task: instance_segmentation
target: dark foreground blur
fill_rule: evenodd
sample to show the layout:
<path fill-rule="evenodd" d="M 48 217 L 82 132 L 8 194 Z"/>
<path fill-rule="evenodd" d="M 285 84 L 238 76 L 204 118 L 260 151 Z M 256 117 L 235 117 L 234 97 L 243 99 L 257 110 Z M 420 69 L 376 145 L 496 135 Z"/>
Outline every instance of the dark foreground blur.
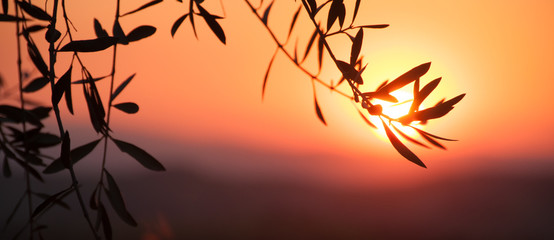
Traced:
<path fill-rule="evenodd" d="M 170 171 L 162 174 L 150 174 L 138 176 L 118 176 L 118 181 L 125 197 L 128 207 L 139 223 L 139 228 L 134 228 L 124 225 L 112 211 L 110 213 L 115 239 L 344 239 L 554 239 L 554 174 L 516 174 L 488 172 L 471 176 L 453 176 L 417 186 L 389 189 L 342 189 L 285 181 L 235 182 L 188 172 Z M 44 233 L 46 239 L 92 239 L 78 209 L 75 205 L 72 211 L 57 208 L 44 216 L 41 221 L 50 225 Z M 15 204 L 16 198 L 7 198 L 11 189 L 8 185 L 16 180 L 1 180 L 2 204 L 0 221 L 4 222 L 8 211 Z M 17 218 L 13 226 L 22 224 L 23 218 Z M 9 236 L 10 231 L 0 234 L 1 240 Z"/>

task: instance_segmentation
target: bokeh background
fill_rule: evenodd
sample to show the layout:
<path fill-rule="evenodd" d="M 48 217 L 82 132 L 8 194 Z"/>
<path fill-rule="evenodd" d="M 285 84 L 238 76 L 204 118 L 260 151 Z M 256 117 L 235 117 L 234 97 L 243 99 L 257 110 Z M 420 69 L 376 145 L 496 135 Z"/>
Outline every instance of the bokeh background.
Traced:
<path fill-rule="evenodd" d="M 271 71 L 264 99 L 261 95 L 263 76 L 276 45 L 244 2 L 238 1 L 206 1 L 205 5 L 212 13 L 226 16 L 220 21 L 227 37 L 227 45 L 221 44 L 202 19 L 197 22 L 198 39 L 194 37 L 189 20 L 185 21 L 172 39 L 170 32 L 173 22 L 189 10 L 185 3 L 167 1 L 122 19 L 121 23 L 126 32 L 142 24 L 157 26 L 156 35 L 118 49 L 117 81 L 122 81 L 135 72 L 137 76 L 117 99 L 139 103 L 140 111 L 134 116 L 115 111 L 111 122 L 114 136 L 142 147 L 163 163 L 168 170 L 164 173 L 151 173 L 110 145 L 108 167 L 119 183 L 129 208 L 139 223 L 138 229 L 125 226 L 113 213 L 114 235 L 126 239 L 494 239 L 545 239 L 554 237 L 554 149 L 554 112 L 551 105 L 554 84 L 554 2 L 547 0 L 517 1 L 363 1 L 356 22 L 360 24 L 391 24 L 387 29 L 365 31 L 362 54 L 369 63 L 364 75 L 368 91 L 420 64 L 431 61 L 431 69 L 421 80 L 425 83 L 439 77 L 444 78 L 430 101 L 468 93 L 448 116 L 425 125 L 425 131 L 460 141 L 446 143 L 447 151 L 412 147 L 429 168 L 423 169 L 401 158 L 380 131 L 366 125 L 348 100 L 321 87 L 316 87 L 317 96 L 328 126 L 320 123 L 314 111 L 311 81 L 282 56 L 278 55 Z M 68 1 L 69 15 L 81 39 L 94 38 L 93 18 L 99 19 L 106 29 L 110 29 L 116 4 L 112 1 L 101 0 L 93 3 Z M 71 212 L 56 209 L 43 218 L 51 225 L 47 234 L 68 238 L 87 234 L 86 224 L 75 207 Z M 15 26 L 0 22 L 0 73 L 9 87 L 16 84 Z M 79 89 L 75 86 L 76 115 L 71 116 L 65 112 L 64 117 L 76 145 L 95 139 Z M 0 222 L 5 219 L 23 188 L 23 175 L 0 180 Z M 269 18 L 269 24 L 283 41 L 298 2 L 276 1 Z M 76 167 L 85 191 L 100 175 L 99 147 L 91 157 L 80 162 Z M 111 67 L 111 50 L 99 54 L 82 54 L 91 73 L 108 74 Z M 302 12 L 294 36 L 303 47 L 312 33 L 306 14 Z M 56 192 L 56 184 L 67 184 L 67 173 L 49 176 L 47 184 L 36 184 L 46 192 Z M 338 56 L 347 59 L 350 47 L 344 39 L 333 42 Z M 326 58 L 322 78 L 337 79 L 339 74 Z M 131 11 L 144 2 L 122 1 L 122 12 Z M 28 58 L 24 58 L 24 70 L 37 75 Z M 49 99 L 47 89 L 28 98 Z M 59 59 L 60 72 L 67 68 L 68 59 Z M 108 81 L 98 83 L 105 95 L 109 85 Z M 14 224 L 23 224 L 25 213 Z M 346 0 L 348 10 L 354 4 Z M 315 64 L 315 55 L 307 59 Z"/>

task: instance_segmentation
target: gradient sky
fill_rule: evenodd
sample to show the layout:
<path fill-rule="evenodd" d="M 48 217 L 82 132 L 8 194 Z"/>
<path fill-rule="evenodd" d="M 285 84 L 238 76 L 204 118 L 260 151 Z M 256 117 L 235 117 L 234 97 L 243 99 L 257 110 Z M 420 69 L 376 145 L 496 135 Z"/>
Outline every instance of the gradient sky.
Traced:
<path fill-rule="evenodd" d="M 379 132 L 368 127 L 358 115 L 350 102 L 337 94 L 318 87 L 317 96 L 328 126 L 322 125 L 315 115 L 311 82 L 280 54 L 274 63 L 263 102 L 261 96 L 262 80 L 275 46 L 262 25 L 242 1 L 225 1 L 223 10 L 217 1 L 207 1 L 206 6 L 212 13 L 227 16 L 220 22 L 227 36 L 227 45 L 221 44 L 203 21 L 197 21 L 198 40 L 194 37 L 189 20 L 185 21 L 172 40 L 170 33 L 172 23 L 189 9 L 176 1 L 166 1 L 142 12 L 124 18 L 120 21 L 126 32 L 141 24 L 156 25 L 157 33 L 152 37 L 118 49 L 117 81 L 121 82 L 133 73 L 138 74 L 117 100 L 137 102 L 141 108 L 138 114 L 130 115 L 115 111 L 112 122 L 116 137 L 131 139 L 171 167 L 197 167 L 217 172 L 231 172 L 236 175 L 262 175 L 272 172 L 279 174 L 307 174 L 332 181 L 356 183 L 377 179 L 390 182 L 425 179 L 429 176 L 501 168 L 517 170 L 531 168 L 553 170 L 554 112 L 551 105 L 554 87 L 554 2 L 548 0 L 516 1 L 364 1 L 356 22 L 360 24 L 391 24 L 387 29 L 365 31 L 362 54 L 369 63 L 364 75 L 368 91 L 387 79 L 392 79 L 420 64 L 431 61 L 431 69 L 421 80 L 425 83 L 439 77 L 444 77 L 431 102 L 463 93 L 468 93 L 449 115 L 427 125 L 426 130 L 441 136 L 461 140 L 446 143 L 447 151 L 409 146 L 430 168 L 426 171 L 402 158 Z M 92 20 L 95 16 L 108 30 L 113 18 L 112 1 L 98 1 L 93 6 L 68 2 L 68 7 L 81 14 L 70 17 L 79 30 L 77 39 L 93 38 Z M 2 36 L 0 74 L 8 81 L 15 79 L 13 25 L 1 23 Z M 269 21 L 283 40 L 294 10 L 293 2 L 279 1 L 273 8 Z M 111 50 L 99 54 L 82 54 L 92 73 L 107 74 L 110 68 Z M 76 129 L 90 126 L 84 108 L 78 108 L 75 117 L 64 116 Z M 338 56 L 347 56 L 350 46 L 337 41 L 334 46 Z M 300 47 L 306 43 L 312 30 L 297 29 Z M 143 4 L 123 0 L 122 13 L 131 10 Z M 338 79 L 338 70 L 325 70 L 326 79 Z M 60 71 L 67 69 L 67 61 L 59 61 Z M 307 24 L 306 16 L 303 12 L 299 23 Z M 107 82 L 98 85 L 107 91 Z M 82 142 L 94 139 L 85 135 Z M 276 160 L 271 156 L 285 156 Z"/>

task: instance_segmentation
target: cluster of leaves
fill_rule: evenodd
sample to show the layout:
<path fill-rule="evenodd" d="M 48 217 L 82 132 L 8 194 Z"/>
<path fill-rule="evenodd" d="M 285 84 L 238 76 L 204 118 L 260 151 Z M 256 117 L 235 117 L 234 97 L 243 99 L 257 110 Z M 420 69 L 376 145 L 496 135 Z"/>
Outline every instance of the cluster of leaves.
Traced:
<path fill-rule="evenodd" d="M 41 231 L 48 226 L 38 223 L 38 219 L 54 205 L 58 205 L 68 208 L 63 199 L 74 192 L 79 201 L 81 209 L 95 238 L 100 238 L 100 225 L 106 239 L 112 239 L 112 230 L 105 200 L 106 197 L 115 212 L 123 221 L 134 227 L 137 223 L 126 208 L 121 192 L 114 178 L 105 166 L 107 146 L 110 141 L 122 152 L 126 153 L 147 169 L 155 171 L 165 171 L 164 166 L 147 152 L 135 145 L 113 137 L 113 132 L 109 127 L 111 109 L 114 108 L 128 114 L 138 113 L 139 107 L 135 102 L 115 102 L 136 75 L 131 75 L 114 88 L 116 64 L 116 50 L 118 45 L 127 45 L 151 36 L 156 32 L 156 28 L 148 25 L 139 26 L 126 33 L 118 18 L 134 14 L 161 2 L 161 0 L 153 0 L 125 14 L 120 14 L 118 0 L 116 15 L 110 35 L 96 18 L 91 25 L 95 30 L 96 38 L 79 40 L 73 38 L 72 24 L 67 14 L 64 0 L 50 2 L 52 8 L 42 8 L 24 0 L 17 0 L 12 8 L 7 0 L 2 0 L 3 13 L 0 17 L 0 22 L 15 23 L 17 31 L 15 35 L 17 39 L 19 99 L 17 99 L 18 105 L 0 104 L 0 155 L 3 159 L 3 177 L 12 177 L 12 163 L 20 165 L 26 176 L 26 190 L 13 209 L 4 226 L 5 231 L 25 199 L 28 199 L 29 217 L 28 221 L 13 238 L 20 236 L 25 229 L 29 229 L 29 239 L 38 234 L 42 239 Z M 58 105 L 64 97 L 69 114 L 74 114 L 73 105 L 72 88 L 82 85 L 84 97 L 92 127 L 99 136 L 91 142 L 72 148 L 69 131 L 65 130 Z M 102 140 L 104 144 L 99 180 L 90 196 L 88 207 L 84 202 L 73 166 L 92 152 Z M 43 181 L 43 174 L 53 174 L 64 170 L 69 170 L 72 184 L 57 193 L 51 194 L 33 191 L 29 175 L 40 181 Z M 81 60 L 80 53 L 100 52 L 113 48 L 112 72 L 99 77 L 94 77 Z M 23 73 L 20 60 L 23 53 L 20 46 L 21 41 L 26 41 L 27 54 L 39 74 L 30 80 Z M 50 84 L 51 96 L 50 103 L 46 104 L 29 101 L 25 96 L 45 88 Z M 45 132 L 44 122 L 53 110 L 58 125 L 59 135 Z M 103 103 L 100 92 L 96 85 L 97 81 L 110 81 L 109 97 L 107 107 Z M 63 74 L 59 78 L 53 70 L 63 67 L 55 64 L 58 57 L 66 57 L 71 60 Z M 41 35 L 49 46 L 47 62 L 35 42 Z M 43 149 L 60 147 L 60 157 L 53 157 L 43 154 Z M 56 25 L 58 16 L 58 8 L 62 11 L 65 28 Z M 74 80 L 74 71 L 80 69 L 81 79 Z M 97 212 L 95 224 L 89 214 L 90 210 Z M 42 199 L 40 204 L 34 206 L 32 196 Z M 43 9 L 54 9 L 51 13 Z M 107 195 L 102 198 L 102 191 Z"/>
<path fill-rule="evenodd" d="M 379 116 L 386 134 L 394 148 L 404 157 L 410 161 L 422 167 L 426 167 L 424 163 L 401 141 L 398 136 L 418 145 L 427 147 L 426 145 L 408 135 L 391 123 L 396 122 L 414 129 L 428 142 L 437 147 L 444 149 L 446 148 L 436 140 L 454 141 L 455 140 L 440 137 L 419 129 L 416 124 L 425 124 L 428 120 L 440 118 L 447 114 L 465 95 L 465 93 L 446 101 L 442 100 L 430 108 L 420 109 L 421 104 L 437 86 L 442 78 L 435 79 L 420 89 L 420 78 L 429 70 L 431 63 L 424 63 L 408 71 L 390 82 L 386 81 L 379 86 L 375 91 L 367 92 L 362 92 L 361 87 L 364 83 L 362 75 L 367 66 L 361 53 L 365 29 L 380 29 L 388 27 L 388 24 L 366 25 L 356 25 L 355 20 L 360 8 L 361 0 L 356 0 L 353 7 L 350 24 L 345 26 L 348 9 L 342 0 L 329 0 L 319 3 L 314 0 L 302 0 L 293 16 L 285 42 L 279 41 L 268 22 L 274 1 L 264 4 L 263 0 L 257 8 L 250 1 L 245 0 L 253 12 L 264 25 L 277 46 L 266 71 L 262 86 L 262 98 L 263 98 L 269 75 L 275 58 L 278 53 L 283 53 L 292 63 L 312 80 L 312 85 L 317 83 L 351 100 L 366 123 L 376 128 L 367 115 Z M 395 103 L 399 102 L 391 93 L 411 83 L 414 83 L 412 104 L 409 113 L 402 117 L 395 119 L 384 114 L 382 106 L 372 101 L 376 99 Z M 286 48 L 289 43 L 296 24 L 302 11 L 306 13 L 308 20 L 313 26 L 313 32 L 307 44 L 303 50 L 304 54 L 300 59 L 298 55 L 298 40 L 292 52 Z M 336 58 L 327 40 L 327 38 L 344 35 L 352 42 L 349 60 L 344 61 Z M 320 75 L 324 53 L 328 55 L 342 75 L 336 83 L 332 80 L 328 82 L 321 79 Z M 311 72 L 304 63 L 312 48 L 317 48 L 317 57 L 318 69 L 316 73 Z M 317 116 L 323 124 L 327 124 L 318 103 L 314 86 L 313 91 L 315 110 Z M 352 92 L 348 94 L 339 90 L 339 86 L 347 84 Z M 326 22 L 325 27 L 321 25 L 322 20 Z M 361 111 L 359 107 L 365 110 L 366 114 Z"/>

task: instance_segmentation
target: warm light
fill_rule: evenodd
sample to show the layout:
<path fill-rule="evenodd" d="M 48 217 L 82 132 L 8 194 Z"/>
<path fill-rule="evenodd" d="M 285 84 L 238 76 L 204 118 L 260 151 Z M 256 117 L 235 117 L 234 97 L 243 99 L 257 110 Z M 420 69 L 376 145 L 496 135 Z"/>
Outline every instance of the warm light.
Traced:
<path fill-rule="evenodd" d="M 408 114 L 413 100 L 413 94 L 402 89 L 400 89 L 391 93 L 389 93 L 398 99 L 398 103 L 393 103 L 377 99 L 373 99 L 371 103 L 381 105 L 383 108 L 383 113 L 393 119 L 397 119 Z M 395 128 L 401 131 L 411 137 L 416 138 L 420 135 L 412 128 L 393 121 L 392 124 L 391 129 L 395 130 Z M 373 118 L 372 122 L 376 123 L 376 126 L 379 128 L 380 138 L 388 141 L 388 139 L 380 121 L 382 121 L 377 118 Z M 423 130 L 423 126 L 416 122 L 411 123 L 411 125 Z M 424 108 L 423 103 L 419 108 Z M 388 125 L 388 120 L 385 120 Z"/>

